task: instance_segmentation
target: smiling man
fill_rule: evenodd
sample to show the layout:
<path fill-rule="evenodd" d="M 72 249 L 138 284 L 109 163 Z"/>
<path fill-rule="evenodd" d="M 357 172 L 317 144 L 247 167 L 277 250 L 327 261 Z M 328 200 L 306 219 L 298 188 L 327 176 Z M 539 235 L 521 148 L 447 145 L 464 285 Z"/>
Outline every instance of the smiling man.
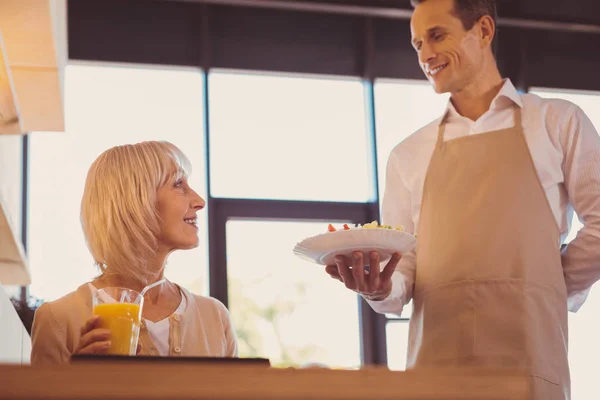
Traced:
<path fill-rule="evenodd" d="M 567 352 L 568 336 L 567 311 L 578 311 L 600 274 L 600 138 L 588 117 L 574 104 L 559 99 L 543 99 L 532 94 L 519 95 L 510 80 L 501 78 L 492 49 L 496 30 L 496 5 L 494 0 L 413 0 L 414 11 L 411 21 L 411 39 L 423 71 L 437 93 L 450 93 L 450 100 L 442 116 L 398 144 L 389 157 L 381 223 L 388 225 L 404 225 L 409 232 L 418 233 L 417 249 L 392 260 L 382 271 L 373 267 L 367 275 L 363 265 L 378 262 L 376 253 L 366 261 L 358 251 L 352 261 L 340 257 L 325 271 L 367 299 L 376 312 L 400 314 L 405 305 L 413 300 L 413 313 L 410 323 L 407 367 L 442 366 L 476 366 L 526 369 L 532 378 L 533 399 L 539 400 L 570 399 L 570 381 Z M 561 246 L 569 231 L 574 210 L 584 225 L 575 239 L 561 251 Z"/>

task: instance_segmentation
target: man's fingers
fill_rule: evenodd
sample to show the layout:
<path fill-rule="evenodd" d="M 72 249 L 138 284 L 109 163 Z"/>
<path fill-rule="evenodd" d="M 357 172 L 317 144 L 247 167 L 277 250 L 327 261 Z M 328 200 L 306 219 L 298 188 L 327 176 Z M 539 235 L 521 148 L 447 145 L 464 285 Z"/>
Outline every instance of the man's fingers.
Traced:
<path fill-rule="evenodd" d="M 330 275 L 332 275 L 339 276 L 338 269 L 337 265 L 328 265 L 325 267 L 325 271 Z"/>
<path fill-rule="evenodd" d="M 394 271 L 401 258 L 401 253 L 394 253 L 382 271 L 381 268 L 381 261 L 378 252 L 374 251 L 369 253 L 369 272 L 365 274 L 365 263 L 362 252 L 356 251 L 352 253 L 352 268 L 349 267 L 346 257 L 339 255 L 334 258 L 336 265 L 327 265 L 324 270 L 334 279 L 342 281 L 346 287 L 364 295 L 369 295 L 380 291 L 382 287 L 387 286 L 385 282 L 389 282 Z"/>
<path fill-rule="evenodd" d="M 380 281 L 384 282 L 390 280 L 394 272 L 399 261 L 401 260 L 402 256 L 400 252 L 397 252 L 393 254 L 391 258 L 386 265 L 380 275 Z"/>
<path fill-rule="evenodd" d="M 372 251 L 373 252 L 370 252 L 369 262 L 370 260 L 369 267 L 369 278 L 368 278 L 370 282 L 374 282 L 379 278 L 380 274 L 380 260 L 379 255 L 377 251 Z"/>
<path fill-rule="evenodd" d="M 327 265 L 325 269 L 325 270 L 329 275 L 332 278 L 342 281 L 342 279 L 340 275 L 339 276 L 338 267 L 335 265 Z"/>
<path fill-rule="evenodd" d="M 356 289 L 356 283 L 355 279 L 346 262 L 345 257 L 341 256 L 336 256 L 334 259 L 338 268 L 338 272 L 340 276 L 346 287 L 353 290 Z"/>
<path fill-rule="evenodd" d="M 356 283 L 356 287 L 359 292 L 363 292 L 367 287 L 365 278 L 364 265 L 364 261 L 362 252 L 358 251 L 354 251 L 352 255 L 353 260 L 352 271 L 353 276 Z"/>

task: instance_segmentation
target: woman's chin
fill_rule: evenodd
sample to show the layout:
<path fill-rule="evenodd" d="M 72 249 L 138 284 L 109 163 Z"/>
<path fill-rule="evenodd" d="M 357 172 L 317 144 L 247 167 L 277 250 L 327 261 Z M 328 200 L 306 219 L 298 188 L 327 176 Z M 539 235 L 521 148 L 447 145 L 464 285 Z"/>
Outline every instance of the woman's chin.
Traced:
<path fill-rule="evenodd" d="M 190 241 L 185 243 L 181 243 L 177 248 L 177 250 L 190 250 L 198 247 L 199 245 L 199 240 L 197 239 L 194 241 Z"/>

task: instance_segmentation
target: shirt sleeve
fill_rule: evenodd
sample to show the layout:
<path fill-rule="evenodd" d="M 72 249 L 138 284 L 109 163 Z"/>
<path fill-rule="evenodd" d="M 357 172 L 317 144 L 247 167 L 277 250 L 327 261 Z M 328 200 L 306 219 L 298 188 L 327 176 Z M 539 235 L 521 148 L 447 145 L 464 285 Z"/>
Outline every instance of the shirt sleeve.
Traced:
<path fill-rule="evenodd" d="M 411 212 L 411 196 L 407 186 L 401 176 L 396 152 L 392 152 L 387 164 L 385 190 L 382 205 L 382 224 L 394 226 L 402 225 L 408 233 L 415 234 L 415 228 Z M 376 313 L 387 313 L 401 315 L 404 307 L 412 299 L 416 267 L 416 250 L 411 251 L 403 254 L 392 277 L 392 290 L 389 296 L 381 301 L 366 300 Z"/>
<path fill-rule="evenodd" d="M 235 358 L 238 357 L 238 350 L 237 337 L 232 320 L 231 315 L 227 308 L 219 301 L 216 301 L 218 307 L 223 328 L 224 340 L 224 357 L 231 357 Z"/>
<path fill-rule="evenodd" d="M 584 302 L 590 289 L 594 283 L 600 279 L 600 138 L 590 119 L 579 107 L 572 105 L 563 127 L 560 132 L 561 144 L 564 153 L 563 166 L 564 180 L 569 200 L 583 225 L 576 238 L 567 245 L 562 251 L 562 263 L 568 297 L 568 306 L 570 311 L 576 312 Z"/>

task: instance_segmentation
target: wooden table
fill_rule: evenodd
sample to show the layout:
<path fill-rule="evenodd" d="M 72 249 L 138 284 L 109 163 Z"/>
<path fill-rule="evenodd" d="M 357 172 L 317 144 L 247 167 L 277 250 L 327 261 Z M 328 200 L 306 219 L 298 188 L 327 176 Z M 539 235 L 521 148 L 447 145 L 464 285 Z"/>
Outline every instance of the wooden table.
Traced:
<path fill-rule="evenodd" d="M 144 400 L 163 399 L 186 400 L 306 400 L 310 399 L 331 400 L 457 400 L 524 400 L 528 398 L 529 382 L 526 376 L 513 372 L 502 371 L 462 370 L 425 370 L 405 372 L 393 372 L 383 368 L 368 368 L 360 370 L 292 369 L 236 365 L 200 365 L 176 362 L 166 364 L 141 362 L 129 365 L 107 362 L 45 368 L 40 367 L 0 365 L 0 399 L 21 400 L 53 399 L 70 400 L 90 399 L 97 400 L 111 399 Z"/>

